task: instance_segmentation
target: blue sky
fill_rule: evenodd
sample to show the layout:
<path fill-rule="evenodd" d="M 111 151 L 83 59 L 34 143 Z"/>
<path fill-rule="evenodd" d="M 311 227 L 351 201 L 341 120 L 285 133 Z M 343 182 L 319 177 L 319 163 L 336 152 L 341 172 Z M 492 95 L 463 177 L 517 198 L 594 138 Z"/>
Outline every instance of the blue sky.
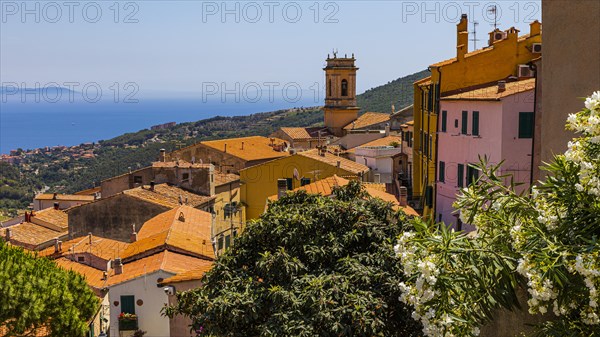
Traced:
<path fill-rule="evenodd" d="M 426 68 L 429 64 L 454 56 L 456 23 L 461 12 L 474 14 L 468 20 L 478 20 L 478 47 L 485 46 L 492 19 L 484 10 L 495 2 L 459 1 L 454 2 L 406 1 L 261 2 L 159 1 L 86 1 L 68 5 L 63 2 L 0 0 L 0 81 L 24 83 L 31 87 L 34 83 L 94 82 L 107 87 L 114 83 L 136 82 L 142 94 L 162 93 L 172 95 L 183 92 L 200 92 L 206 83 L 225 83 L 229 87 L 239 84 L 274 82 L 281 84 L 296 82 L 305 90 L 315 83 L 321 83 L 324 77 L 322 69 L 326 55 L 336 48 L 339 55 L 355 53 L 359 67 L 358 88 L 359 92 Z M 494 3 L 500 8 L 499 25 L 502 30 L 515 25 L 524 34 L 528 32 L 528 24 L 535 19 L 541 19 L 541 1 L 500 1 Z"/>

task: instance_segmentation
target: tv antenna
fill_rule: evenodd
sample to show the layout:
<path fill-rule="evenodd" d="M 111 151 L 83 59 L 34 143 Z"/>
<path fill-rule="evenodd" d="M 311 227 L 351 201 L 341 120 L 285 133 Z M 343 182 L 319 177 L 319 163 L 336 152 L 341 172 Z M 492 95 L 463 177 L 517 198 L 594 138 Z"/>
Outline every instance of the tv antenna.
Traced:
<path fill-rule="evenodd" d="M 479 41 L 479 39 L 477 39 L 477 29 L 476 27 L 480 24 L 476 21 L 473 21 L 473 30 L 472 32 L 473 38 L 469 40 L 474 42 L 474 50 L 478 49 L 477 48 L 477 41 Z"/>
<path fill-rule="evenodd" d="M 497 22 L 497 18 L 498 10 L 496 5 L 490 5 L 487 10 L 488 13 L 492 13 L 494 16 L 494 22 L 493 27 L 494 25 L 494 30 L 496 30 L 498 25 Z"/>

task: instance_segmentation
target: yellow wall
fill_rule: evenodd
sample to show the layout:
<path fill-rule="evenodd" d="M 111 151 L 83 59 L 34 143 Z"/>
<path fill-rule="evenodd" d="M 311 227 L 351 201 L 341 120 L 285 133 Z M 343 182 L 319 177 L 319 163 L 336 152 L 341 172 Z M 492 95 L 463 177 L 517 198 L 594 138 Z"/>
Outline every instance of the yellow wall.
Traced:
<path fill-rule="evenodd" d="M 437 116 L 439 104 L 439 97 L 457 90 L 491 83 L 505 79 L 511 75 L 516 76 L 518 65 L 525 64 L 541 55 L 530 52 L 530 48 L 533 43 L 541 43 L 541 24 L 536 21 L 530 24 L 529 36 L 523 37 L 518 37 L 518 31 L 512 28 L 506 31 L 506 38 L 495 42 L 483 49 L 467 53 L 466 39 L 467 19 L 465 15 L 457 26 L 457 57 L 453 60 L 438 63 L 430 66 L 431 73 L 430 80 L 421 80 L 414 83 L 414 130 L 413 165 L 413 197 L 420 197 L 423 205 L 423 216 L 428 217 L 433 217 L 435 208 L 436 158 L 436 150 Z M 427 186 L 431 186 L 433 203 L 431 207 L 427 207 L 424 199 Z M 431 156 L 427 156 L 424 152 L 425 146 L 422 142 L 422 134 L 428 141 L 431 136 Z M 433 95 L 431 107 L 427 108 L 428 95 Z M 425 91 L 424 98 L 421 90 Z"/>
<path fill-rule="evenodd" d="M 292 156 L 271 161 L 245 169 L 240 171 L 241 181 L 241 201 L 246 207 L 246 220 L 258 218 L 265 211 L 266 201 L 269 196 L 277 194 L 277 180 L 285 178 L 294 178 L 294 168 L 298 171 L 299 177 L 310 178 L 312 182 L 332 176 L 335 174 L 342 177 L 354 176 L 353 173 L 329 164 L 296 154 Z M 300 187 L 300 180 L 293 179 L 293 188 Z"/>

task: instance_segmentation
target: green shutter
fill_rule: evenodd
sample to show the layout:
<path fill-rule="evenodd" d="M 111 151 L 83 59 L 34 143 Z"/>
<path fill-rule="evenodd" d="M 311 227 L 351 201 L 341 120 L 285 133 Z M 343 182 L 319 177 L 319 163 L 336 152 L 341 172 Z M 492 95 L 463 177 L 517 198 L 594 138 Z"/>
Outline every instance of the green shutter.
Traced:
<path fill-rule="evenodd" d="M 231 241 L 230 235 L 226 235 L 228 236 L 225 236 L 225 248 L 228 249 L 230 247 Z"/>
<path fill-rule="evenodd" d="M 457 177 L 457 186 L 459 187 L 463 187 L 464 185 L 464 165 L 462 164 L 458 164 Z"/>
<path fill-rule="evenodd" d="M 445 162 L 441 161 L 439 163 L 439 182 L 445 182 Z"/>
<path fill-rule="evenodd" d="M 442 111 L 441 130 L 442 132 L 446 132 L 447 130 L 447 111 L 445 110 Z"/>
<path fill-rule="evenodd" d="M 534 116 L 533 112 L 520 112 L 519 115 L 519 138 L 533 138 L 534 118 Z"/>
<path fill-rule="evenodd" d="M 473 111 L 472 120 L 472 135 L 474 136 L 478 136 L 479 134 L 479 111 Z"/>
<path fill-rule="evenodd" d="M 121 303 L 121 312 L 124 313 L 135 314 L 135 297 L 132 295 L 126 295 L 120 297 Z"/>
<path fill-rule="evenodd" d="M 462 111 L 462 121 L 461 130 L 461 134 L 467 134 L 468 115 L 468 111 Z"/>
<path fill-rule="evenodd" d="M 309 178 L 301 178 L 301 186 L 303 186 L 307 185 L 311 183 L 311 179 Z"/>
<path fill-rule="evenodd" d="M 287 190 L 293 190 L 293 178 L 286 178 L 287 188 Z"/>

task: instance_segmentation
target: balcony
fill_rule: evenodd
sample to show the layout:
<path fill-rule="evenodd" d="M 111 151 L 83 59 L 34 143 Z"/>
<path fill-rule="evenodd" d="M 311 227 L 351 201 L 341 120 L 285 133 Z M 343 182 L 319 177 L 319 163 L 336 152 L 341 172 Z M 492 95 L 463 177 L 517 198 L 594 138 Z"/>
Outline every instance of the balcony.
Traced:
<path fill-rule="evenodd" d="M 119 331 L 133 331 L 138 330 L 138 320 L 137 316 L 131 316 L 129 317 L 119 317 Z"/>

